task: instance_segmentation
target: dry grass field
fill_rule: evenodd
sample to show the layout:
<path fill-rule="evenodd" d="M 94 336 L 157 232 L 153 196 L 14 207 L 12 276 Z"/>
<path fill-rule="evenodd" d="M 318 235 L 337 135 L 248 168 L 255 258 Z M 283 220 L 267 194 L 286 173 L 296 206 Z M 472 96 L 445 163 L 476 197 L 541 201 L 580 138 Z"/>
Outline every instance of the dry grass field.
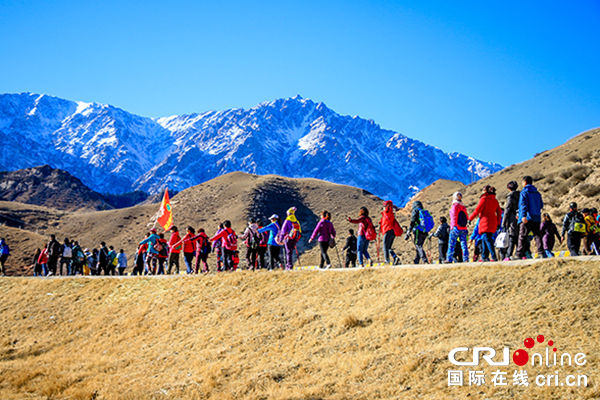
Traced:
<path fill-rule="evenodd" d="M 5 278 L 0 281 L 0 399 L 429 399 L 464 398 L 537 399 L 588 399 L 600 397 L 599 353 L 600 279 L 599 263 L 568 260 L 553 260 L 529 266 L 493 265 L 426 270 L 384 268 L 347 271 L 251 273 L 241 272 L 203 276 L 163 278 Z M 512 386 L 513 363 L 508 367 L 481 367 L 486 373 L 486 385 L 479 387 L 447 387 L 447 370 L 458 369 L 447 361 L 451 348 L 478 346 L 522 348 L 523 339 L 541 334 L 554 341 L 560 352 L 586 353 L 588 362 L 584 367 L 527 367 L 532 382 L 529 387 Z M 557 368 L 562 373 L 587 374 L 590 383 L 588 388 L 536 387 L 532 378 L 539 373 L 552 374 Z M 495 387 L 489 383 L 489 374 L 498 369 L 508 372 L 508 386 Z"/>

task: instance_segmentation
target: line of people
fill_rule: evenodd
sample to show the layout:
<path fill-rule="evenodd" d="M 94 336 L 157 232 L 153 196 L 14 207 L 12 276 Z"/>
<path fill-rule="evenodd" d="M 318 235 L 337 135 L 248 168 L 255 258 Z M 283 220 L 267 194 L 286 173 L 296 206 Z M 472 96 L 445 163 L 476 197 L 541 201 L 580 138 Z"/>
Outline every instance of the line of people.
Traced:
<path fill-rule="evenodd" d="M 424 247 L 426 241 L 437 237 L 440 263 L 448 263 L 469 261 L 470 246 L 474 254 L 473 260 L 489 261 L 531 258 L 531 241 L 535 239 L 538 253 L 543 257 L 552 257 L 555 243 L 566 241 L 571 255 L 578 256 L 583 245 L 583 254 L 600 254 L 600 221 L 596 208 L 584 208 L 580 213 L 576 203 L 571 203 L 569 212 L 564 217 L 561 235 L 548 213 L 542 213 L 543 201 L 530 176 L 524 176 L 520 192 L 515 181 L 509 182 L 505 208 L 500 207 L 494 186 L 485 186 L 475 209 L 469 214 L 459 191 L 453 194 L 448 218 L 441 216 L 436 230 L 433 218 L 420 201 L 413 201 L 410 223 L 406 230 L 400 225 L 394 213 L 394 204 L 390 201 L 383 202 L 378 231 L 366 207 L 361 207 L 356 219 L 347 217 L 348 222 L 358 225 L 357 235 L 351 228 L 342 252 L 346 251 L 345 268 L 374 264 L 368 250 L 370 242 L 376 241 L 379 254 L 381 239 L 384 262 L 391 265 L 400 264 L 400 258 L 393 249 L 394 239 L 405 234 L 406 241 L 412 239 L 415 249 L 414 264 L 434 262 Z M 239 265 L 238 240 L 242 240 L 246 249 L 246 269 L 255 270 L 293 269 L 295 252 L 298 263 L 300 258 L 297 246 L 302 234 L 300 223 L 296 217 L 296 207 L 288 209 L 284 222 L 275 213 L 269 217 L 269 223 L 265 225 L 258 219 L 252 218 L 239 238 L 229 221 L 224 221 L 210 238 L 202 227 L 197 231 L 190 226 L 182 238 L 176 226 L 171 227 L 169 240 L 152 228 L 139 244 L 134 263 L 133 275 L 179 274 L 181 252 L 187 274 L 209 273 L 208 257 L 212 252 L 216 259 L 216 271 L 235 271 Z M 111 247 L 102 242 L 99 249 L 83 250 L 76 241 L 66 239 L 61 245 L 52 234 L 44 249 L 38 249 L 34 257 L 34 276 L 87 274 L 96 275 L 123 275 L 127 267 L 127 257 L 122 248 L 118 253 Z M 329 250 L 336 247 L 336 231 L 328 211 L 323 212 L 308 242 L 317 241 L 321 252 L 320 268 L 326 269 L 332 266 Z M 3 238 L 0 242 L 0 253 L 9 248 Z M 469 225 L 476 221 L 469 237 Z"/>
<path fill-rule="evenodd" d="M 48 243 L 42 249 L 38 248 L 33 257 L 32 268 L 34 276 L 54 276 L 91 275 L 124 275 L 127 265 L 127 256 L 122 248 L 118 254 L 111 245 L 107 247 L 105 242 L 101 242 L 99 249 L 82 249 L 77 241 L 71 241 L 65 237 L 63 244 L 59 243 L 54 234 L 52 234 Z"/>

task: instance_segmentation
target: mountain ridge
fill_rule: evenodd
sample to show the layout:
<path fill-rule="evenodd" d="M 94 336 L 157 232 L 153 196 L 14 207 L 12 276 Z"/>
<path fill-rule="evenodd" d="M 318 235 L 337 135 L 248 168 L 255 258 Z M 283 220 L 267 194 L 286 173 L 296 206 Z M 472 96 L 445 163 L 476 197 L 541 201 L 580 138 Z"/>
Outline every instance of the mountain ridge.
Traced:
<path fill-rule="evenodd" d="M 0 95 L 0 138 L 14 150 L 0 155 L 0 169 L 12 170 L 46 164 L 68 171 L 94 190 L 104 193 L 121 193 L 139 190 L 155 194 L 166 187 L 182 190 L 230 172 L 239 171 L 260 175 L 273 174 L 294 178 L 306 177 L 361 187 L 381 197 L 389 198 L 403 205 L 419 190 L 439 179 L 449 179 L 469 183 L 473 175 L 477 180 L 501 169 L 501 165 L 483 162 L 459 153 L 445 153 L 439 149 L 390 130 L 383 129 L 372 120 L 340 115 L 323 104 L 298 96 L 261 103 L 249 109 L 240 108 L 155 118 L 141 117 L 114 106 L 95 103 L 74 102 L 46 95 L 25 93 Z"/>

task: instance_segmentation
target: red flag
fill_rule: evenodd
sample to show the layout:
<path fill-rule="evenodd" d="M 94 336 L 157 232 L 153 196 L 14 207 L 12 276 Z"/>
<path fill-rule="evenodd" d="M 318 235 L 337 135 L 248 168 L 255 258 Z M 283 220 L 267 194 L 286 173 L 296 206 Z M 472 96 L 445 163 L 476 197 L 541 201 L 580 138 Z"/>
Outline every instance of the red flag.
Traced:
<path fill-rule="evenodd" d="M 163 197 L 159 212 L 159 215 L 157 221 L 163 228 L 166 231 L 172 227 L 173 223 L 172 213 L 169 195 L 168 193 L 168 189 L 166 189 Z"/>

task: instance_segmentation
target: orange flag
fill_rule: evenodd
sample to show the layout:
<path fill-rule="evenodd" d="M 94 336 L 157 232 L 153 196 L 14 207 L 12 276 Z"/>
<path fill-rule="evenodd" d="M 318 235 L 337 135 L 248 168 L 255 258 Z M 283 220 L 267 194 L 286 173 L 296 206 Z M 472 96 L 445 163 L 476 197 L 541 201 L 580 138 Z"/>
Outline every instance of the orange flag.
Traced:
<path fill-rule="evenodd" d="M 173 224 L 173 220 L 171 207 L 170 200 L 168 192 L 168 189 L 166 189 L 163 197 L 159 212 L 159 215 L 157 221 L 164 229 L 166 231 L 170 229 Z"/>

